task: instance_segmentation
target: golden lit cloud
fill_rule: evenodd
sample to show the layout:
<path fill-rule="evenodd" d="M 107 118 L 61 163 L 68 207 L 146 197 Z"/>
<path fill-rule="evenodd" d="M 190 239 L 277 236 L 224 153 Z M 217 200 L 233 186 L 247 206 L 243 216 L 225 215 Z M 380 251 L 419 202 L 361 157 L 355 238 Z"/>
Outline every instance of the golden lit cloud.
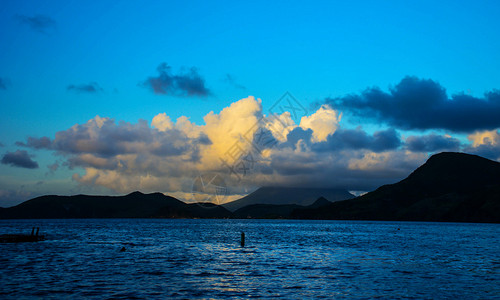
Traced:
<path fill-rule="evenodd" d="M 304 129 L 311 129 L 313 132 L 312 138 L 314 142 L 319 142 L 326 141 L 327 137 L 333 134 L 337 129 L 339 125 L 341 118 L 341 114 L 339 114 L 328 105 L 323 105 L 316 112 L 309 116 L 303 116 L 300 122 L 300 126 Z"/>

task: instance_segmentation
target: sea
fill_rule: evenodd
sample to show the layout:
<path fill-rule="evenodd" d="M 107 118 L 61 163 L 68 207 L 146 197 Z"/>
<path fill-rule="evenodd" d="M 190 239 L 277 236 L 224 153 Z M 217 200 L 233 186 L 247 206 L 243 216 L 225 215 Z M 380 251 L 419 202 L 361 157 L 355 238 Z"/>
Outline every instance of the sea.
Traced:
<path fill-rule="evenodd" d="M 66 220 L 0 220 L 0 234 L 31 232 L 32 227 L 38 227 L 46 239 L 41 242 L 0 244 L 0 299 L 62 299 L 66 298 L 125 299 L 341 299 L 431 299 L 442 298 L 465 299 L 500 299 L 500 224 L 344 221 L 276 220 L 137 219 L 70 219 Z M 241 245 L 242 231 L 245 236 L 245 246 Z"/>

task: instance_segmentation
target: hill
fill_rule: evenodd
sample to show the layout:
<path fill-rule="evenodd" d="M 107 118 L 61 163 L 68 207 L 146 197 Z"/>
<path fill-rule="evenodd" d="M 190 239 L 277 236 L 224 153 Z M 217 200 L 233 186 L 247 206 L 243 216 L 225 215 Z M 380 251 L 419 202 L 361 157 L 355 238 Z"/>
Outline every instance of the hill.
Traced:
<path fill-rule="evenodd" d="M 446 152 L 431 156 L 426 163 L 418 168 L 405 179 L 397 183 L 383 186 L 374 191 L 357 198 L 345 201 L 337 202 L 315 209 L 297 209 L 291 214 L 295 218 L 322 219 L 390 220 L 435 221 L 466 222 L 500 222 L 500 163 L 474 155 L 459 153 Z"/>
<path fill-rule="evenodd" d="M 263 187 L 240 199 L 228 203 L 222 204 L 225 208 L 233 212 L 248 205 L 260 204 L 281 205 L 294 205 L 307 206 L 313 204 L 318 198 L 323 197 L 333 202 L 334 201 L 349 199 L 355 197 L 347 191 L 340 189 L 316 188 L 305 188 L 283 187 Z"/>
<path fill-rule="evenodd" d="M 309 208 L 316 208 L 324 206 L 333 203 L 322 197 L 321 197 L 312 204 L 308 206 L 302 206 L 295 204 L 274 205 L 272 204 L 255 204 L 246 206 L 239 209 L 234 212 L 233 215 L 236 218 L 246 218 L 269 219 L 289 219 L 294 211 L 298 209 Z"/>
<path fill-rule="evenodd" d="M 16 206 L 8 208 L 4 208 L 0 210 L 0 218 L 5 219 L 11 219 L 24 218 L 28 219 L 41 218 L 146 218 L 154 217 L 163 218 L 222 218 L 231 216 L 231 213 L 222 207 L 218 206 L 214 207 L 203 207 L 197 204 L 187 204 L 172 197 L 159 193 L 144 194 L 140 192 L 134 192 L 124 196 L 90 196 L 86 195 L 64 196 L 57 196 L 51 195 L 38 197 L 24 202 Z"/>

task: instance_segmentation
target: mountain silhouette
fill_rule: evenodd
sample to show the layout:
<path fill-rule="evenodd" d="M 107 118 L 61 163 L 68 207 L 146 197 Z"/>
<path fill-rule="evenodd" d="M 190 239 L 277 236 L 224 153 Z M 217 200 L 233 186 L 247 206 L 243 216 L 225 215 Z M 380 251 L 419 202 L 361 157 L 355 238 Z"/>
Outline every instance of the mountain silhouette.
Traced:
<path fill-rule="evenodd" d="M 281 205 L 267 204 L 256 204 L 245 206 L 237 210 L 233 213 L 233 217 L 238 218 L 246 218 L 269 219 L 287 219 L 291 218 L 293 212 L 298 209 L 309 208 L 316 208 L 324 206 L 332 203 L 325 198 L 321 197 L 309 206 L 303 206 L 295 204 L 285 204 Z"/>
<path fill-rule="evenodd" d="M 355 197 L 347 191 L 342 189 L 316 188 L 275 187 L 261 187 L 252 193 L 240 199 L 222 205 L 229 210 L 234 212 L 241 208 L 250 205 L 259 204 L 282 205 L 294 205 L 307 206 L 313 204 L 318 198 L 323 197 L 333 202 L 334 201 L 349 199 Z"/>
<path fill-rule="evenodd" d="M 191 204 L 187 204 L 172 197 L 159 193 L 144 194 L 140 192 L 134 192 L 124 196 L 90 196 L 86 195 L 64 196 L 57 196 L 51 195 L 38 197 L 24 202 L 16 206 L 8 208 L 4 208 L 0 210 L 0 218 L 6 219 L 23 218 L 29 219 L 38 218 L 141 218 L 223 218 L 230 217 L 231 213 L 224 208 L 219 206 L 213 207 L 211 205 Z"/>
<path fill-rule="evenodd" d="M 405 179 L 397 183 L 383 186 L 374 191 L 354 199 L 337 202 L 313 209 L 296 209 L 291 215 L 295 218 L 320 219 L 390 220 L 433 221 L 468 222 L 500 222 L 500 163 L 477 156 L 463 153 L 445 152 L 431 156 L 427 162 L 418 168 Z"/>
<path fill-rule="evenodd" d="M 90 196 L 86 195 L 64 196 L 51 195 L 38 197 L 9 208 L 0 208 L 0 219 L 27 218 L 157 218 L 286 218 L 309 219 L 387 220 L 470 222 L 500 222 L 500 163 L 470 154 L 446 152 L 431 156 L 427 162 L 418 168 L 405 179 L 397 183 L 383 186 L 362 196 L 355 198 L 345 190 L 271 187 L 263 187 L 243 198 L 220 206 L 210 203 L 201 203 L 187 204 L 172 197 L 159 193 L 144 194 L 140 192 L 134 192 L 124 196 Z"/>

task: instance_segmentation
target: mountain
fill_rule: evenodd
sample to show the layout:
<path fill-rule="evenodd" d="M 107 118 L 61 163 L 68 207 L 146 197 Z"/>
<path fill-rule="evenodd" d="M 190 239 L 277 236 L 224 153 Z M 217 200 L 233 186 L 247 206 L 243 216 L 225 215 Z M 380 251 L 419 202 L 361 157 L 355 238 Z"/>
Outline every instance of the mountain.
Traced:
<path fill-rule="evenodd" d="M 86 195 L 64 196 L 57 196 L 51 195 L 38 197 L 24 202 L 16 206 L 8 208 L 4 208 L 0 210 L 0 219 L 6 219 L 27 218 L 25 219 L 42 218 L 148 218 L 152 217 L 163 218 L 219 218 L 230 217 L 231 213 L 222 207 L 208 204 L 187 204 L 172 197 L 159 193 L 144 194 L 140 192 L 134 192 L 124 196 L 90 196 Z"/>
<path fill-rule="evenodd" d="M 397 183 L 383 186 L 374 191 L 354 199 L 337 202 L 315 209 L 297 209 L 292 214 L 293 218 L 324 219 L 388 220 L 435 221 L 466 222 L 500 222 L 500 163 L 477 156 L 463 153 L 445 152 L 431 156 L 427 162 L 418 168 L 405 179 Z"/>
<path fill-rule="evenodd" d="M 332 203 L 325 198 L 321 197 L 309 206 L 303 206 L 295 204 L 285 204 L 281 205 L 265 204 L 256 204 L 250 205 L 240 208 L 233 213 L 234 218 L 246 218 L 269 219 L 289 219 L 294 211 L 299 209 L 310 208 L 316 208 L 320 207 L 325 206 Z"/>
<path fill-rule="evenodd" d="M 349 199 L 355 197 L 346 190 L 339 189 L 313 188 L 276 187 L 263 187 L 240 199 L 228 203 L 222 204 L 225 208 L 233 212 L 241 208 L 249 205 L 258 204 L 287 205 L 295 204 L 296 205 L 307 206 L 313 204 L 319 197 L 323 197 L 333 202 L 334 201 Z"/>

